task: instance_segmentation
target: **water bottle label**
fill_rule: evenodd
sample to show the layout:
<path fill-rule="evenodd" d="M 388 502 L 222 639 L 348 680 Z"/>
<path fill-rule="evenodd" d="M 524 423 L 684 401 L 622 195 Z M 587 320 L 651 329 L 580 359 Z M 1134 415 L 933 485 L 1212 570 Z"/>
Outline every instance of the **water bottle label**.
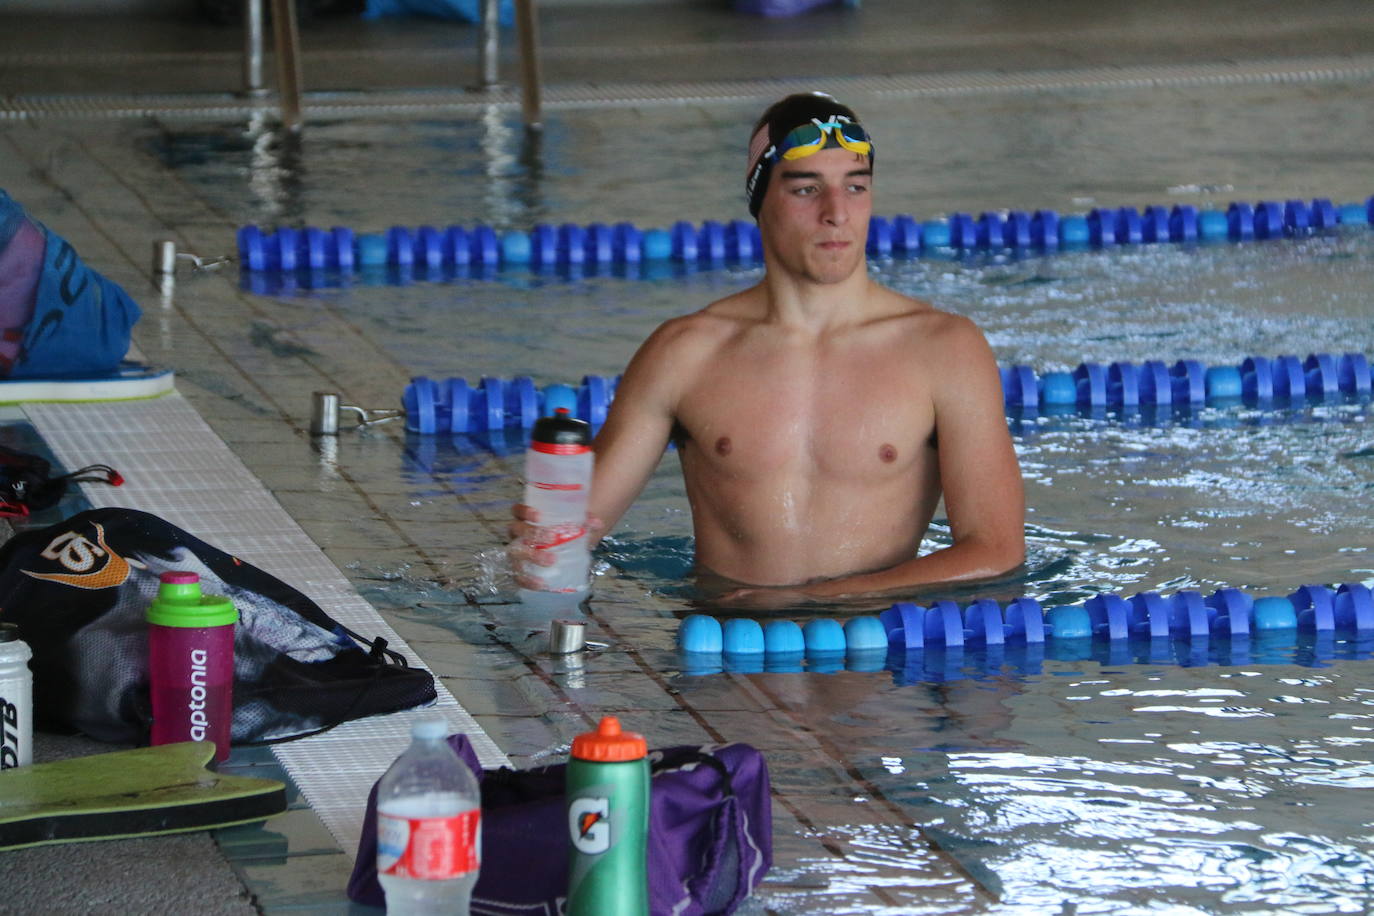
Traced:
<path fill-rule="evenodd" d="M 588 527 L 584 524 L 575 524 L 570 524 L 547 526 L 536 526 L 526 540 L 527 545 L 533 549 L 548 549 L 573 542 L 587 535 Z"/>
<path fill-rule="evenodd" d="M 603 796 L 584 796 L 574 798 L 568 806 L 568 822 L 570 837 L 573 847 L 579 854 L 596 856 L 607 852 L 611 847 L 610 799 Z"/>
<path fill-rule="evenodd" d="M 480 862 L 480 808 L 447 817 L 411 818 L 378 812 L 378 843 L 377 864 L 379 874 L 429 880 L 444 880 L 459 877 L 478 869 Z"/>
<path fill-rule="evenodd" d="M 18 704 L 0 694 L 0 770 L 17 767 L 29 762 L 24 758 L 28 749 L 21 745 L 20 719 L 20 708 Z"/>

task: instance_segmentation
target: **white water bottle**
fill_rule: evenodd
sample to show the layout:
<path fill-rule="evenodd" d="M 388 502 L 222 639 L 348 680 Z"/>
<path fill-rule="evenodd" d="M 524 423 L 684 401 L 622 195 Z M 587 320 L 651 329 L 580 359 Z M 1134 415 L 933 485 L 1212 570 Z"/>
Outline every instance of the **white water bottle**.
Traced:
<path fill-rule="evenodd" d="M 541 581 L 540 591 L 577 598 L 585 594 L 589 587 L 590 543 L 587 520 L 593 461 L 588 424 L 572 417 L 567 408 L 558 408 L 552 416 L 536 421 L 526 459 L 525 504 L 537 511 L 537 518 L 533 532 L 525 537 L 525 545 L 554 558 L 552 565 L 530 565 L 528 573 Z"/>
<path fill-rule="evenodd" d="M 411 746 L 399 756 L 379 782 L 377 801 L 377 869 L 389 914 L 468 914 L 480 864 L 480 791 L 476 777 L 446 742 L 448 727 L 442 719 L 427 719 L 413 724 Z"/>
<path fill-rule="evenodd" d="M 28 645 L 20 639 L 18 626 L 11 623 L 0 623 L 0 770 L 29 765 L 32 761 L 32 674 L 28 665 L 31 655 Z"/>

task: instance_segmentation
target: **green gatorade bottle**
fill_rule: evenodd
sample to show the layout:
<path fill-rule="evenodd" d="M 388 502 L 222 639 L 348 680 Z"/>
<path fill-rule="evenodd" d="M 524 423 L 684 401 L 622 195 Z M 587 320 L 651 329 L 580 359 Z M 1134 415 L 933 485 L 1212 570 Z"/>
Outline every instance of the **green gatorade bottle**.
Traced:
<path fill-rule="evenodd" d="M 571 848 L 567 916 L 645 916 L 648 912 L 647 849 L 650 791 L 650 777 L 645 739 L 641 735 L 623 731 L 616 717 L 603 716 L 596 731 L 575 737 L 566 773 L 565 799 Z"/>

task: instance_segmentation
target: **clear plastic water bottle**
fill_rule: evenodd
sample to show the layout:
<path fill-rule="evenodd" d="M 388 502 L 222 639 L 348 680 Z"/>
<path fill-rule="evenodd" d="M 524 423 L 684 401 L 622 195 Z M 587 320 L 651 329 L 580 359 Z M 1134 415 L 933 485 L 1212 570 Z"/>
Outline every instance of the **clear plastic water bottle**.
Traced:
<path fill-rule="evenodd" d="M 441 719 L 426 719 L 413 724 L 411 745 L 390 767 L 379 783 L 377 801 L 377 871 L 386 899 L 386 911 L 392 914 L 468 914 L 480 864 L 480 790 L 474 774 L 447 744 L 448 724 Z"/>
<path fill-rule="evenodd" d="M 524 502 L 538 513 L 534 531 L 525 537 L 525 545 L 537 551 L 545 551 L 555 559 L 551 565 L 535 565 L 528 572 L 543 583 L 540 591 L 574 597 L 584 595 L 589 587 L 590 547 L 587 517 L 593 462 L 589 425 L 574 418 L 566 408 L 558 408 L 553 415 L 536 421 L 526 459 L 526 482 Z"/>
<path fill-rule="evenodd" d="M 0 770 L 29 765 L 32 761 L 32 676 L 28 663 L 31 657 L 31 649 L 20 638 L 18 625 L 0 622 Z"/>

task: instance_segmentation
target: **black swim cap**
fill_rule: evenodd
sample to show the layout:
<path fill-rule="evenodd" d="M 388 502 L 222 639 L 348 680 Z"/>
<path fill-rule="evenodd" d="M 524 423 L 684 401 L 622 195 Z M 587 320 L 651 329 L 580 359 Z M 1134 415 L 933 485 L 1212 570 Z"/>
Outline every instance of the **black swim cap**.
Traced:
<path fill-rule="evenodd" d="M 859 119 L 852 109 L 823 92 L 810 92 L 790 95 L 771 105 L 757 121 L 751 136 L 746 184 L 746 195 L 750 215 L 757 218 L 769 181 L 774 162 L 764 154 L 779 143 L 789 132 L 813 119 L 824 121 L 835 115 L 842 115 L 857 123 Z M 872 164 L 874 156 L 870 151 L 869 158 Z"/>

